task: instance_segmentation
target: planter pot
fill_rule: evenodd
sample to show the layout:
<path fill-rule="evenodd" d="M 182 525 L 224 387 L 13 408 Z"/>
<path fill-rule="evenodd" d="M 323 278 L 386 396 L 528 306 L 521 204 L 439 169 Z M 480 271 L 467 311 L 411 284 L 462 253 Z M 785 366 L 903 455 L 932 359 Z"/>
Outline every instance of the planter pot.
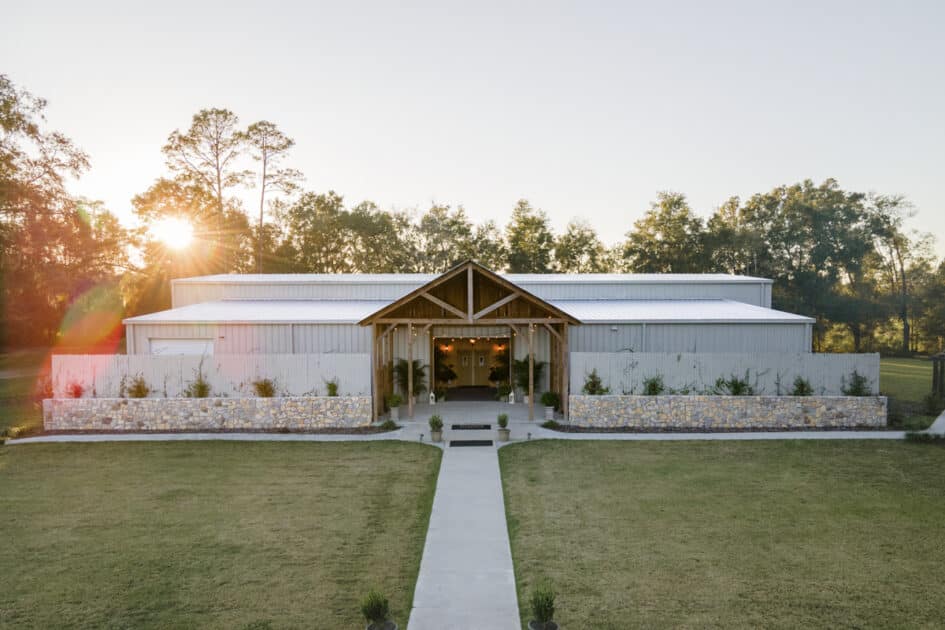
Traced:
<path fill-rule="evenodd" d="M 442 440 L 442 430 L 431 430 L 431 441 L 436 442 L 441 442 Z"/>
<path fill-rule="evenodd" d="M 497 428 L 498 436 L 498 441 L 503 442 L 508 442 L 510 438 L 510 429 L 506 428 Z"/>
<path fill-rule="evenodd" d="M 523 395 L 522 398 L 523 404 L 529 404 L 529 399 L 528 395 Z"/>
<path fill-rule="evenodd" d="M 528 626 L 529 630 L 559 630 L 559 627 L 557 623 L 552 621 L 552 622 L 543 623 L 532 620 L 533 621 L 529 621 Z"/>
<path fill-rule="evenodd" d="M 392 621 L 387 621 L 379 624 L 375 623 L 369 624 L 365 630 L 398 630 L 397 624 Z"/>
<path fill-rule="evenodd" d="M 397 421 L 399 420 L 399 407 L 393 407 L 391 408 L 390 409 L 390 419 L 396 422 Z"/>
<path fill-rule="evenodd" d="M 548 420 L 554 420 L 555 416 L 554 415 L 555 411 L 555 407 L 546 407 L 544 408 L 545 412 L 545 419 Z"/>

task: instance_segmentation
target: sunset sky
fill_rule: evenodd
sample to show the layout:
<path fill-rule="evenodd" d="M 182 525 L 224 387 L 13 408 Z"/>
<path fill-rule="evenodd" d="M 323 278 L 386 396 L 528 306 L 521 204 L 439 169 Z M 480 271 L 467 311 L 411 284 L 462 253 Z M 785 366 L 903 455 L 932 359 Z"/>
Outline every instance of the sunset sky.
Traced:
<path fill-rule="evenodd" d="M 432 202 L 464 205 L 472 218 L 502 221 L 522 196 L 547 211 L 559 229 L 572 217 L 585 217 L 609 244 L 619 240 L 660 190 L 681 191 L 704 217 L 731 194 L 745 196 L 805 178 L 835 177 L 845 189 L 907 194 L 919 210 L 913 226 L 937 234 L 940 254 L 945 246 L 945 1 L 903 2 L 446 3 L 281 3 L 126 2 L 21 2 L 5 6 L 0 69 L 20 86 L 49 100 L 47 121 L 90 154 L 93 167 L 72 190 L 101 200 L 126 221 L 131 220 L 129 199 L 165 172 L 161 147 L 171 130 L 188 127 L 191 115 L 202 107 L 229 107 L 246 123 L 271 119 L 298 142 L 290 163 L 305 172 L 309 190 L 337 190 L 353 203 L 369 198 L 386 208 L 426 207 Z"/>

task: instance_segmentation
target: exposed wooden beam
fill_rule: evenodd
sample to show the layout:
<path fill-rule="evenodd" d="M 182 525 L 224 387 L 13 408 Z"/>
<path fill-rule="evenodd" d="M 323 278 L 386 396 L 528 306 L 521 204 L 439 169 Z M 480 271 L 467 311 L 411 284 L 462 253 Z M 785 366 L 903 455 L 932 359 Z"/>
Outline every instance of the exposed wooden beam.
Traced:
<path fill-rule="evenodd" d="M 380 336 L 379 338 L 382 340 L 393 330 L 396 328 L 397 324 L 389 324 L 388 326 Z"/>
<path fill-rule="evenodd" d="M 528 370 L 529 422 L 534 420 L 534 361 L 534 326 L 529 325 L 528 332 Z"/>
<path fill-rule="evenodd" d="M 514 300 L 519 298 L 522 294 L 515 292 L 491 304 L 473 315 L 473 319 L 476 320 L 489 313 Z"/>
<path fill-rule="evenodd" d="M 464 320 L 467 318 L 467 314 L 441 299 L 426 292 L 424 292 L 419 295 L 436 305 Z"/>
<path fill-rule="evenodd" d="M 474 275 L 473 268 L 471 265 L 467 267 L 467 301 L 468 321 L 471 323 L 474 319 Z"/>
<path fill-rule="evenodd" d="M 561 336 L 550 324 L 544 323 L 545 328 L 547 328 L 551 334 L 553 334 L 558 340 L 560 342 L 562 337 Z"/>
<path fill-rule="evenodd" d="M 414 415 L 413 390 L 413 371 L 412 367 L 413 359 L 413 327 L 411 323 L 408 323 L 407 328 L 407 371 L 408 377 L 407 381 L 408 411 L 408 417 L 412 419 Z"/>
<path fill-rule="evenodd" d="M 476 325 L 491 326 L 521 324 L 533 324 L 537 325 L 550 324 L 558 324 L 565 323 L 565 320 L 554 318 L 502 318 L 498 319 L 491 319 L 483 321 L 471 322 Z M 415 325 L 429 324 L 434 325 L 460 325 L 464 322 L 459 322 L 455 319 L 437 318 L 382 318 L 372 322 L 383 324 L 406 324 L 411 323 Z"/>

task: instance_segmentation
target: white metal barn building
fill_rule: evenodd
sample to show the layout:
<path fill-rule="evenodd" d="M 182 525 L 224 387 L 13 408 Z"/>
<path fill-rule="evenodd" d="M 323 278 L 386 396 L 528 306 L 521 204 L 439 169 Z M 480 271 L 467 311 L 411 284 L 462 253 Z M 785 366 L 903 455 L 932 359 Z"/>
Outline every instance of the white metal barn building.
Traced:
<path fill-rule="evenodd" d="M 638 274 L 497 274 L 469 260 L 440 275 L 408 274 L 219 275 L 172 280 L 172 309 L 126 319 L 127 352 L 132 355 L 348 354 L 365 356 L 364 374 L 370 374 L 376 417 L 387 395 L 394 392 L 393 367 L 398 360 L 419 361 L 430 374 L 438 374 L 435 361 L 450 365 L 454 378 L 434 385 L 459 391 L 496 386 L 494 367 L 503 357 L 543 365 L 530 391 L 557 391 L 567 405 L 570 353 L 608 352 L 685 353 L 810 353 L 813 319 L 771 309 L 772 280 L 728 275 Z"/>

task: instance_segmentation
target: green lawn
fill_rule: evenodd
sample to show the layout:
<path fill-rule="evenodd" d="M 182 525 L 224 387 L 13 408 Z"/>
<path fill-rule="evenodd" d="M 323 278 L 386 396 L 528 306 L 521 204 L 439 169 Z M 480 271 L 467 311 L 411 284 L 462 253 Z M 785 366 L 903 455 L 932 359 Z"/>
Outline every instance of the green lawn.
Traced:
<path fill-rule="evenodd" d="M 528 618 L 527 595 L 538 579 L 549 578 L 558 592 L 558 620 L 564 628 L 620 629 L 642 627 L 786 628 L 885 627 L 940 627 L 945 588 L 942 572 L 945 560 L 945 448 L 888 441 L 680 442 L 584 442 L 546 441 L 512 445 L 499 451 L 523 622 Z"/>
<path fill-rule="evenodd" d="M 396 621 L 405 626 L 422 553 L 441 452 L 433 447 L 393 442 L 354 443 L 178 442 L 174 443 L 17 445 L 0 448 L 0 627 L 191 628 L 294 628 L 345 629 L 362 627 L 359 600 L 372 586 L 388 594 Z"/>
<path fill-rule="evenodd" d="M 910 402 L 920 402 L 931 392 L 932 366 L 930 360 L 901 358 L 882 358 L 880 365 L 880 388 L 883 393 Z"/>

